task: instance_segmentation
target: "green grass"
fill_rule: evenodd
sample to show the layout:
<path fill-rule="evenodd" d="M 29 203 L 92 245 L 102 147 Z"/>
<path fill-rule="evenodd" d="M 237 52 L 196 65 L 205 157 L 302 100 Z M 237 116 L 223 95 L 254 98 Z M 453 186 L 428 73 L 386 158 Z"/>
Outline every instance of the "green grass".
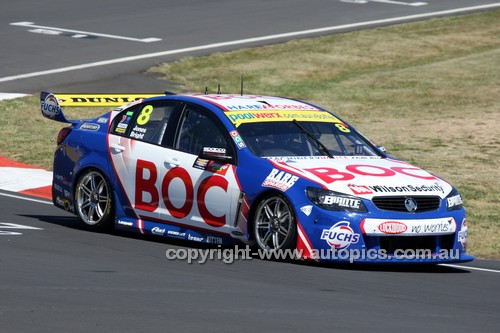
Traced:
<path fill-rule="evenodd" d="M 178 84 L 180 92 L 203 92 L 206 85 L 213 93 L 221 82 L 223 93 L 239 93 L 240 75 L 245 77 L 245 93 L 287 96 L 306 100 L 323 106 L 337 113 L 378 144 L 385 146 L 391 154 L 446 178 L 462 192 L 468 212 L 469 236 L 469 251 L 483 258 L 500 258 L 500 110 L 500 11 L 441 19 L 309 39 L 297 40 L 281 44 L 210 55 L 205 57 L 185 59 L 153 68 L 149 71 L 159 74 L 166 80 Z M 50 167 L 58 125 L 39 116 L 36 97 L 0 102 L 0 109 L 4 114 L 0 119 L 0 154 L 44 167 Z M 102 110 L 80 111 L 71 110 L 72 116 L 98 115 Z"/>

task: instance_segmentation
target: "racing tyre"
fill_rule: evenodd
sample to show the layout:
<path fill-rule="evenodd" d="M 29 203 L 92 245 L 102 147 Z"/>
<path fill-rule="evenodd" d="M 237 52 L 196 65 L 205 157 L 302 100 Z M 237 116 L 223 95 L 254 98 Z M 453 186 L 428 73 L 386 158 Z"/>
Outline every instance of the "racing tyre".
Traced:
<path fill-rule="evenodd" d="M 266 197 L 260 201 L 255 211 L 253 225 L 253 230 L 256 242 L 259 248 L 265 251 L 275 251 L 279 249 L 295 249 L 296 245 L 297 229 L 296 220 L 293 209 L 285 197 L 278 194 L 274 194 Z"/>
<path fill-rule="evenodd" d="M 77 183 L 75 193 L 75 210 L 80 220 L 92 229 L 99 231 L 104 231 L 110 229 L 114 222 L 113 197 L 111 187 L 106 179 L 99 171 L 93 170 L 89 170 L 80 177 Z"/>

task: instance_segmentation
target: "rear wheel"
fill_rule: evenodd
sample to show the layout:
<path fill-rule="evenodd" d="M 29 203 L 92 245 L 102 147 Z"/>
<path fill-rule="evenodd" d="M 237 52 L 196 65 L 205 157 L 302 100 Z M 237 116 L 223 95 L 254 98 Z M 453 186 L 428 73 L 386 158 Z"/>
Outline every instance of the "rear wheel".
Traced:
<path fill-rule="evenodd" d="M 75 210 L 80 220 L 93 229 L 102 231 L 109 229 L 113 224 L 113 198 L 111 188 L 107 180 L 99 171 L 93 170 L 88 170 L 79 179 L 76 186 L 75 195 Z"/>
<path fill-rule="evenodd" d="M 297 228 L 295 216 L 292 208 L 287 199 L 279 194 L 274 194 L 263 199 L 258 205 L 254 214 L 253 229 L 256 242 L 260 249 L 267 251 L 274 251 L 280 249 L 292 249 L 296 247 L 296 240 Z"/>

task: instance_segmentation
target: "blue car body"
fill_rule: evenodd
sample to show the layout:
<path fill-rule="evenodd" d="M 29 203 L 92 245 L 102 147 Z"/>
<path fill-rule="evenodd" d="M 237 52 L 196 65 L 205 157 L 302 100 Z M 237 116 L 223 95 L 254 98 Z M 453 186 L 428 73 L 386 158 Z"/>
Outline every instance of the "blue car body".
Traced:
<path fill-rule="evenodd" d="M 78 203 L 75 197 L 77 182 L 88 170 L 96 170 L 103 174 L 112 188 L 114 207 L 114 225 L 115 229 L 212 244 L 254 244 L 253 224 L 257 204 L 270 195 L 275 194 L 285 198 L 292 207 L 296 226 L 295 247 L 304 259 L 345 262 L 382 263 L 438 263 L 470 261 L 474 258 L 466 253 L 467 226 L 460 196 L 452 186 L 440 178 L 388 155 L 359 134 L 368 146 L 376 152 L 377 156 L 290 156 L 274 153 L 268 157 L 257 156 L 249 147 L 252 136 L 239 134 L 240 125 L 250 123 L 270 123 L 278 127 L 280 121 L 302 120 L 303 124 L 313 120 L 333 124 L 342 131 L 357 133 L 355 129 L 337 116 L 315 105 L 290 99 L 261 96 L 215 95 L 172 95 L 141 99 L 90 120 L 66 120 L 56 96 L 43 91 L 41 95 L 42 112 L 47 118 L 71 124 L 54 155 L 53 201 L 56 206 L 77 214 Z M 231 151 L 232 159 L 228 163 L 189 151 L 195 135 L 216 141 L 200 128 L 183 129 L 186 113 L 197 113 L 213 121 L 227 142 L 221 154 Z M 431 252 L 424 257 L 398 256 L 396 251 L 407 254 L 418 249 L 426 249 Z M 334 203 L 336 209 L 327 209 L 313 199 L 316 192 L 319 198 Z M 159 109 L 165 120 L 153 118 Z M 439 255 L 443 250 L 453 254 L 447 257 Z M 352 256 L 340 255 L 343 250 Z M 185 148 L 180 148 L 185 137 Z M 332 250 L 339 255 L 333 258 Z"/>

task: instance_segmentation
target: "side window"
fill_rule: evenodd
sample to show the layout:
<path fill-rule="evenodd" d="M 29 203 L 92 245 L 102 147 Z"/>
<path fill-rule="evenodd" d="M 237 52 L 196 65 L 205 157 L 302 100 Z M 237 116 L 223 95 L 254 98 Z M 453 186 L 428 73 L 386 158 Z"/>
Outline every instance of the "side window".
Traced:
<path fill-rule="evenodd" d="M 123 111 L 114 118 L 111 128 L 111 133 L 118 135 L 124 136 L 128 130 L 129 126 L 131 123 L 134 116 L 139 107 L 135 106 Z"/>
<path fill-rule="evenodd" d="M 177 103 L 173 102 L 166 102 L 156 101 L 154 102 L 142 104 L 132 108 L 117 116 L 119 117 L 118 122 L 114 130 L 114 133 L 128 134 L 126 136 L 132 139 L 159 145 L 161 144 L 171 115 L 176 107 Z"/>
<path fill-rule="evenodd" d="M 176 149 L 192 154 L 197 155 L 202 151 L 203 147 L 208 147 L 223 148 L 232 153 L 232 148 L 220 128 L 207 116 L 199 109 L 189 106 L 188 106 L 184 117 L 182 121 L 176 145 Z"/>

